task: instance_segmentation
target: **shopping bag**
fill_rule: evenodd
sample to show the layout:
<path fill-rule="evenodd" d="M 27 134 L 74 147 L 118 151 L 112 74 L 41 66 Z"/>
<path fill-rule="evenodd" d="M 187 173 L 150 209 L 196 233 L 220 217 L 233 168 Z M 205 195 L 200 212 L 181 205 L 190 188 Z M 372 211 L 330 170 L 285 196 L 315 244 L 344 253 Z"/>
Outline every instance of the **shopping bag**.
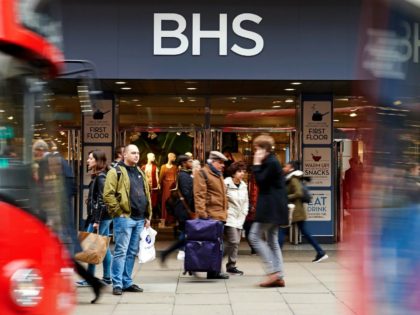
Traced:
<path fill-rule="evenodd" d="M 180 249 L 177 255 L 177 260 L 179 260 L 184 261 L 185 259 L 185 251 L 181 250 Z"/>
<path fill-rule="evenodd" d="M 285 228 L 290 227 L 293 222 L 293 214 L 295 209 L 295 205 L 291 203 L 289 203 L 288 206 L 288 224 L 286 225 L 280 225 L 280 227 Z"/>
<path fill-rule="evenodd" d="M 106 253 L 109 243 L 110 239 L 108 236 L 100 235 L 97 233 L 83 232 L 79 232 L 78 238 L 81 246 L 82 247 L 82 251 L 75 254 L 75 259 L 79 261 L 91 264 L 98 264 L 102 263 L 102 262 L 105 257 Z"/>
<path fill-rule="evenodd" d="M 146 263 L 152 261 L 156 258 L 156 253 L 154 243 L 155 245 L 155 240 L 157 232 L 157 231 L 150 227 L 146 228 L 145 227 L 140 235 L 139 253 L 138 255 L 139 259 L 139 263 Z"/>

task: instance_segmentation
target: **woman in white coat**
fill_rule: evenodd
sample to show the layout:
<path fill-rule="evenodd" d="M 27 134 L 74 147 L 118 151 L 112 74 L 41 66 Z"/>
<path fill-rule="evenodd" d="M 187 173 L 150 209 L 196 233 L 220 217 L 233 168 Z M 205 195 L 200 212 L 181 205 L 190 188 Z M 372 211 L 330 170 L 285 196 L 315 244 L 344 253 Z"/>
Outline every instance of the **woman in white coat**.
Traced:
<path fill-rule="evenodd" d="M 249 209 L 248 192 L 247 186 L 243 180 L 242 180 L 246 172 L 246 164 L 243 162 L 236 162 L 231 164 L 227 172 L 232 175 L 224 180 L 227 189 L 228 205 L 228 214 L 227 221 L 225 225 L 226 240 L 225 249 L 225 253 L 228 257 L 228 262 L 226 265 L 226 271 L 231 274 L 238 275 L 243 275 L 244 273 L 236 268 L 236 264 L 243 225 Z"/>

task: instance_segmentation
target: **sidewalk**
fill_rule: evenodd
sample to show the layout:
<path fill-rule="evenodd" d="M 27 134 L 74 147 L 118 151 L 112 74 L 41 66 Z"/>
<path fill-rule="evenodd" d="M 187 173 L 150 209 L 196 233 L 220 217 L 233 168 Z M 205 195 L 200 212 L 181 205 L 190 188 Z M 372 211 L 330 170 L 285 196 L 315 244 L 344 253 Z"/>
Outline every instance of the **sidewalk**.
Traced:
<path fill-rule="evenodd" d="M 315 252 L 306 250 L 285 249 L 284 254 L 286 277 L 286 288 L 260 288 L 257 284 L 263 279 L 264 273 L 259 257 L 246 254 L 240 255 L 238 259 L 238 267 L 245 272 L 245 276 L 233 276 L 228 280 L 205 280 L 205 273 L 198 273 L 200 278 L 182 275 L 183 262 L 175 260 L 175 254 L 168 259 L 167 268 L 162 268 L 157 260 L 141 266 L 136 264 L 134 275 L 134 281 L 144 289 L 144 293 L 125 293 L 121 296 L 113 296 L 111 293 L 112 287 L 107 287 L 97 304 L 90 304 L 92 294 L 89 288 L 77 288 L 78 304 L 74 315 L 132 315 L 136 314 L 147 315 L 153 314 L 160 315 L 205 315 L 209 314 L 234 315 L 345 315 L 356 314 L 350 310 L 350 300 L 349 293 L 351 289 L 348 278 L 351 273 L 345 266 L 337 262 L 337 251 L 332 250 L 328 251 L 329 259 L 318 264 L 311 263 Z M 102 272 L 99 267 L 96 274 L 101 276 Z"/>

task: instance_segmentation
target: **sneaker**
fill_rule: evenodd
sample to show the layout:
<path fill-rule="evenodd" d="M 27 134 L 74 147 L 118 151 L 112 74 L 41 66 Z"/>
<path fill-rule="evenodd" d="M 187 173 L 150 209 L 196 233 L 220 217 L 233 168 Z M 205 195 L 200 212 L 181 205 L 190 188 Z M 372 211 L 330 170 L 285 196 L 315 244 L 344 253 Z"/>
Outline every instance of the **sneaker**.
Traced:
<path fill-rule="evenodd" d="M 105 286 L 113 284 L 112 283 L 112 282 L 111 278 L 103 278 L 100 280 Z"/>
<path fill-rule="evenodd" d="M 314 260 L 311 261 L 314 263 L 318 263 L 329 258 L 327 254 L 323 253 L 325 254 L 317 254 Z"/>
<path fill-rule="evenodd" d="M 207 275 L 207 279 L 229 279 L 229 275 L 225 273 L 221 272 L 220 273 L 214 274 L 208 273 Z"/>
<path fill-rule="evenodd" d="M 77 281 L 76 284 L 78 287 L 91 287 L 91 285 L 85 280 L 80 280 L 82 281 Z"/>
<path fill-rule="evenodd" d="M 239 270 L 235 267 L 230 267 L 229 269 L 228 267 L 226 271 L 231 274 L 238 275 L 242 276 L 244 273 L 244 272 Z"/>
<path fill-rule="evenodd" d="M 115 295 L 122 295 L 122 289 L 118 287 L 114 287 L 112 291 L 112 294 Z"/>

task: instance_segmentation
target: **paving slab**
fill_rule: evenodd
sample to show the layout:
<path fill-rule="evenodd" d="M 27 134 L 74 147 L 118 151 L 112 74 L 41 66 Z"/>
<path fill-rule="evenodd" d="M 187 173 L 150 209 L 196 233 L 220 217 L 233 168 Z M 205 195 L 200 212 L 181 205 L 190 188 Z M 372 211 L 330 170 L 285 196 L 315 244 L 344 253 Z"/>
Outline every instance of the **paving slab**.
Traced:
<path fill-rule="evenodd" d="M 164 268 L 157 259 L 150 263 L 143 265 L 136 264 L 132 279 L 144 289 L 144 293 L 134 293 L 124 292 L 122 296 L 112 296 L 112 286 L 107 286 L 97 304 L 89 304 L 93 296 L 90 288 L 77 288 L 78 305 L 73 315 L 126 315 L 139 314 L 146 315 L 150 314 L 167 315 L 204 315 L 208 314 L 235 315 L 319 315 L 354 315 L 351 309 L 352 298 L 351 294 L 351 271 L 337 261 L 337 254 L 332 254 L 330 259 L 318 264 L 311 263 L 314 252 L 310 250 L 290 250 L 285 253 L 285 274 L 286 288 L 262 288 L 257 285 L 265 278 L 264 268 L 258 256 L 252 256 L 248 254 L 240 255 L 238 259 L 238 267 L 246 273 L 242 276 L 232 276 L 227 280 L 206 280 L 206 273 L 198 273 L 193 276 L 183 274 L 183 262 L 176 260 L 176 255 L 170 256 Z M 102 275 L 101 265 L 97 267 L 97 275 Z"/>

